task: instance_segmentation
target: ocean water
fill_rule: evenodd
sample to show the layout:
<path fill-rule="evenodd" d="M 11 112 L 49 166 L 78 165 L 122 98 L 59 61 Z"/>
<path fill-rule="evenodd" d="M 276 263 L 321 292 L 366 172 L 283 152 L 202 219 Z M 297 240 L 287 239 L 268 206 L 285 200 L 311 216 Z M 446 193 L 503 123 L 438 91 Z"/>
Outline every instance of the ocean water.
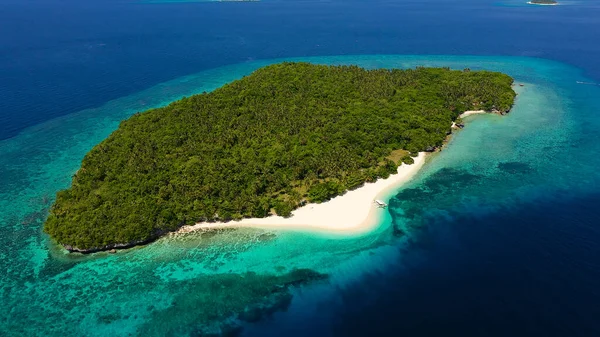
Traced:
<path fill-rule="evenodd" d="M 391 222 L 389 232 L 400 237 L 393 251 L 385 249 L 372 253 L 386 261 L 371 270 L 371 262 L 358 261 L 355 267 L 366 273 L 359 280 L 335 289 L 300 297 L 297 306 L 292 305 L 288 313 L 276 314 L 277 319 L 259 324 L 248 336 L 303 336 L 313 334 L 324 336 L 406 335 L 411 336 L 465 335 L 470 336 L 595 336 L 600 333 L 600 326 L 595 319 L 600 313 L 600 299 L 596 281 L 600 275 L 598 238 L 600 213 L 595 207 L 600 199 L 596 156 L 598 117 L 594 112 L 598 107 L 598 87 L 577 84 L 578 71 L 571 68 L 538 60 L 516 60 L 496 58 L 496 66 L 477 61 L 484 66 L 505 71 L 526 85 L 519 90 L 518 101 L 512 113 L 505 117 L 490 115 L 469 117 L 466 128 L 454 137 L 446 149 L 432 158 L 418 177 L 400 191 L 390 202 Z"/>
<path fill-rule="evenodd" d="M 100 106 L 109 101 L 134 94 L 160 83 L 208 69 L 255 60 L 288 57 L 371 54 L 479 55 L 531 56 L 555 60 L 581 67 L 591 78 L 600 79 L 600 48 L 598 42 L 600 3 L 596 0 L 569 1 L 569 6 L 532 6 L 518 0 L 401 0 L 268 0 L 242 3 L 220 2 L 146 3 L 142 0 L 1 0 L 0 8 L 0 140 L 14 136 L 25 128 L 57 117 Z"/>
<path fill-rule="evenodd" d="M 390 213 L 375 232 L 355 237 L 329 236 L 325 234 L 244 229 L 166 238 L 146 247 L 111 255 L 71 256 L 53 246 L 40 230 L 54 191 L 67 186 L 83 154 L 118 125 L 118 121 L 140 109 L 163 104 L 182 96 L 213 89 L 275 60 L 266 60 L 219 68 L 174 80 L 94 109 L 47 122 L 0 143 L 3 161 L 1 206 L 4 210 L 2 232 L 2 268 L 7 271 L 2 283 L 4 328 L 8 335 L 62 335 L 66 331 L 88 336 L 125 335 L 189 335 L 226 330 L 241 323 L 248 335 L 308 333 L 351 335 L 362 329 L 392 331 L 390 326 L 370 324 L 374 317 L 386 321 L 377 311 L 390 300 L 390 294 L 420 301 L 419 291 L 447 293 L 443 286 L 464 272 L 464 277 L 494 278 L 482 268 L 486 266 L 501 275 L 506 271 L 513 284 L 507 290 L 499 279 L 498 289 L 516 293 L 499 297 L 489 283 L 480 286 L 482 295 L 487 284 L 490 297 L 507 302 L 510 310 L 524 310 L 520 302 L 532 303 L 530 314 L 541 321 L 536 324 L 527 314 L 518 318 L 538 328 L 562 322 L 551 314 L 563 315 L 558 301 L 577 300 L 592 307 L 600 300 L 593 287 L 598 272 L 594 259 L 599 253 L 592 234 L 599 234 L 594 221 L 574 221 L 575 229 L 563 224 L 569 217 L 583 215 L 596 219 L 598 210 L 578 204 L 583 201 L 593 205 L 599 182 L 594 136 L 599 120 L 593 117 L 600 87 L 577 83 L 589 81 L 575 68 L 542 59 L 511 57 L 476 57 L 367 55 L 305 58 L 309 62 L 333 64 L 357 64 L 364 67 L 410 68 L 418 65 L 497 70 L 511 74 L 520 83 L 518 101 L 512 113 L 503 117 L 492 115 L 469 117 L 466 128 L 457 134 L 444 151 L 433 156 L 418 177 L 390 200 Z M 406 322 L 422 326 L 437 310 L 425 310 Z M 557 290 L 531 300 L 531 290 L 548 284 Z M 570 267 L 593 282 L 570 281 Z M 597 328 L 594 319 L 577 327 L 583 331 Z M 479 248 L 475 257 L 467 251 L 469 243 Z M 401 312 L 412 312 L 413 304 L 401 304 Z M 496 325 L 485 326 L 486 335 L 498 331 Z M 545 205 L 554 211 L 539 220 Z M 517 320 L 506 331 L 520 331 Z M 457 307 L 480 305 L 472 300 Z M 514 254 L 514 260 L 505 261 L 505 254 Z M 444 246 L 455 254 L 437 251 Z M 581 255 L 569 251 L 575 247 L 582 250 Z M 271 318 L 255 323 L 263 314 Z M 587 253 L 589 260 L 576 260 Z M 320 324 L 302 324 L 306 319 Z M 419 277 L 425 278 L 425 284 L 418 284 Z M 537 266 L 539 258 L 548 264 Z M 458 315 L 453 307 L 446 312 Z M 441 284 L 426 284 L 438 279 Z M 438 300 L 431 298 L 432 309 Z M 564 283 L 556 286 L 558 276 Z M 518 315 L 508 310 L 504 315 Z"/>
<path fill-rule="evenodd" d="M 599 141 L 600 82 L 598 2 L 583 2 L 549 8 L 489 2 L 411 2 L 265 1 L 258 3 L 185 3 L 9 1 L 1 4 L 0 55 L 0 211 L 0 336 L 200 336 L 204 335 L 285 336 L 435 336 L 600 336 L 600 292 L 596 289 L 600 278 Z M 131 114 L 196 93 L 212 90 L 268 63 L 292 60 L 329 64 L 357 64 L 367 68 L 431 66 L 499 70 L 516 77 L 519 94 L 514 110 L 508 116 L 472 116 L 441 153 L 433 155 L 418 176 L 394 195 L 379 227 L 367 235 L 343 236 L 319 233 L 242 229 L 167 237 L 150 245 L 113 254 L 70 255 L 54 245 L 40 229 L 57 190 L 67 187 L 84 154 Z M 489 54 L 506 56 L 452 56 L 427 54 Z"/>

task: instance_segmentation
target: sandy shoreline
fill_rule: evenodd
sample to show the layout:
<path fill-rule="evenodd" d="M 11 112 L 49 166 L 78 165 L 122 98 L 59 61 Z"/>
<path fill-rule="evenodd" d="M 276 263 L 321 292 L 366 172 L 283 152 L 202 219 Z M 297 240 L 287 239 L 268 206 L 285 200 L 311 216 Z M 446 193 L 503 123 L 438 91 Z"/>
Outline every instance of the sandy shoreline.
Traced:
<path fill-rule="evenodd" d="M 550 6 L 554 6 L 559 4 L 557 3 L 534 3 L 530 1 L 528 2 L 526 3 L 528 4 L 533 5 Z"/>
<path fill-rule="evenodd" d="M 426 152 L 421 152 L 414 160 L 414 164 L 410 165 L 403 164 L 398 169 L 398 173 L 390 176 L 386 179 L 379 179 L 373 183 L 367 183 L 359 188 L 345 193 L 321 204 L 308 204 L 293 211 L 291 217 L 272 216 L 264 218 L 248 218 L 237 221 L 221 222 L 203 222 L 182 227 L 173 234 L 187 233 L 202 230 L 231 227 L 246 227 L 300 230 L 316 230 L 329 232 L 352 233 L 361 233 L 366 232 L 378 225 L 386 210 L 378 207 L 373 201 L 377 199 L 387 202 L 394 191 L 408 181 L 418 172 L 425 162 Z M 464 112 L 458 117 L 463 118 L 471 115 L 488 113 L 484 110 L 473 110 Z"/>
<path fill-rule="evenodd" d="M 459 115 L 459 118 L 463 118 L 468 116 L 471 115 L 477 114 L 481 114 L 488 113 L 484 110 L 469 110 L 471 111 L 466 111 Z"/>
<path fill-rule="evenodd" d="M 330 232 L 358 233 L 368 231 L 378 224 L 381 216 L 387 212 L 384 208 L 378 208 L 374 202 L 375 198 L 388 202 L 391 193 L 413 177 L 425 163 L 426 153 L 422 152 L 414 160 L 414 164 L 410 165 L 403 164 L 398 169 L 398 173 L 392 175 L 386 179 L 379 179 L 373 183 L 367 183 L 359 188 L 345 193 L 321 204 L 308 204 L 293 211 L 291 217 L 285 218 L 278 216 L 272 216 L 264 218 L 251 218 L 223 223 L 211 223 L 205 222 L 196 224 L 192 226 L 184 226 L 175 233 L 186 233 L 205 229 L 231 227 L 245 227 L 291 229 L 303 230 L 302 229 L 322 230 Z"/>

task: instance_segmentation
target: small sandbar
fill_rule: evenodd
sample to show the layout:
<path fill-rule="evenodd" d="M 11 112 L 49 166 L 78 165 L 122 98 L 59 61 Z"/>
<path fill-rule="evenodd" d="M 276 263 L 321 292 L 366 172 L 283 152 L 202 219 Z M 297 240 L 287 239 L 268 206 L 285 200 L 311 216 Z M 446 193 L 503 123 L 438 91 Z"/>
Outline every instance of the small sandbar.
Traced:
<path fill-rule="evenodd" d="M 557 3 L 535 3 L 530 1 L 526 3 L 532 5 L 549 6 L 555 6 L 559 4 Z"/>

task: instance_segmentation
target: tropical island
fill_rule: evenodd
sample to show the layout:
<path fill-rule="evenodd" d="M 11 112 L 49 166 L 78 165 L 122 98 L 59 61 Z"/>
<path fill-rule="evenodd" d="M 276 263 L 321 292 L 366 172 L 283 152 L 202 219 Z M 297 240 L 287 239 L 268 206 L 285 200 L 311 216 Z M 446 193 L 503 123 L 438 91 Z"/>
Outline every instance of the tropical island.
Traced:
<path fill-rule="evenodd" d="M 384 69 L 368 70 L 355 66 L 331 66 L 286 62 L 265 67 L 211 92 L 187 97 L 163 107 L 136 114 L 120 124 L 119 128 L 86 155 L 69 188 L 58 193 L 44 227 L 45 231 L 66 249 L 85 253 L 144 244 L 184 226 L 201 222 L 218 224 L 234 220 L 265 218 L 275 215 L 288 218 L 294 210 L 308 203 L 321 203 L 372 182 L 387 178 L 412 163 L 421 151 L 433 151 L 440 147 L 451 132 L 451 126 L 464 111 L 473 110 L 504 113 L 510 111 L 516 95 L 512 88 L 513 79 L 505 74 L 486 71 L 452 70 L 448 68 Z"/>
<path fill-rule="evenodd" d="M 558 3 L 557 1 L 553 0 L 531 0 L 527 3 L 531 4 L 540 5 L 557 5 Z"/>

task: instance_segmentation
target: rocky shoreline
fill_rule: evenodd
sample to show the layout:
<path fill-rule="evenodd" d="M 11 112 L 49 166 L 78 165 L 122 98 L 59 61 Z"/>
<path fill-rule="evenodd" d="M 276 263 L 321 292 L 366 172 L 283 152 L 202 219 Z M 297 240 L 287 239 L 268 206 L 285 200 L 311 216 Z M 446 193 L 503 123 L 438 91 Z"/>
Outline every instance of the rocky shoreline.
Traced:
<path fill-rule="evenodd" d="M 157 240 L 172 231 L 160 231 L 155 233 L 150 237 L 146 239 L 142 240 L 133 241 L 126 243 L 117 243 L 104 246 L 100 247 L 95 247 L 87 249 L 83 249 L 69 245 L 59 244 L 71 253 L 92 254 L 92 253 L 105 252 L 116 253 L 117 250 L 121 250 L 149 244 Z"/>
<path fill-rule="evenodd" d="M 161 236 L 157 236 L 146 240 L 139 241 L 135 241 L 123 244 L 115 244 L 109 245 L 102 247 L 96 247 L 88 249 L 82 249 L 68 245 L 62 245 L 65 249 L 71 253 L 75 253 L 88 254 L 102 252 L 107 251 L 111 253 L 115 253 L 117 249 L 118 250 L 126 249 L 131 248 L 142 245 L 148 244 L 157 240 Z"/>

